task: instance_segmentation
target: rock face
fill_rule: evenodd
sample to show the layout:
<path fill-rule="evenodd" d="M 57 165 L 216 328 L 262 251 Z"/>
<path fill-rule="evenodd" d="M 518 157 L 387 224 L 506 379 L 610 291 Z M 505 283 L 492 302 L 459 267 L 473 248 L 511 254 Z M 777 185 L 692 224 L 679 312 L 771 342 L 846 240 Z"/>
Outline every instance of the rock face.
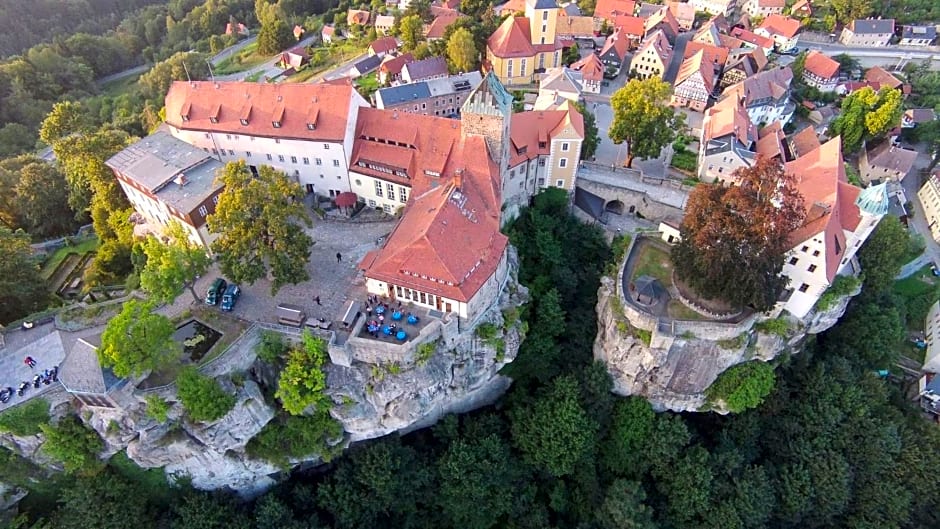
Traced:
<path fill-rule="evenodd" d="M 645 397 L 656 410 L 699 411 L 705 406 L 705 391 L 723 371 L 736 364 L 750 360 L 769 361 L 785 351 L 795 351 L 806 335 L 819 333 L 831 327 L 844 313 L 850 299 L 856 292 L 839 300 L 824 312 L 813 311 L 802 321 L 791 320 L 787 337 L 757 331 L 753 325 L 754 319 L 724 329 L 717 325 L 702 324 L 698 330 L 684 332 L 678 336 L 659 326 L 652 328 L 650 346 L 630 331 L 631 327 L 647 328 L 649 322 L 621 307 L 613 279 L 604 277 L 599 291 L 597 307 L 598 331 L 594 346 L 594 358 L 605 363 L 614 381 L 614 392 L 623 396 L 634 395 Z M 722 409 L 708 408 L 724 414 Z"/>

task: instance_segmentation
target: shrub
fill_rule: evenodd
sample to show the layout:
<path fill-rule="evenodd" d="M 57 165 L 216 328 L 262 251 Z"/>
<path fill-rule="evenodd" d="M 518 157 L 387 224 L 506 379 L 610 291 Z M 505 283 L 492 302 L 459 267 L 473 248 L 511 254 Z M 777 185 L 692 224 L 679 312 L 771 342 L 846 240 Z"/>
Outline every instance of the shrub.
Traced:
<path fill-rule="evenodd" d="M 742 333 L 734 338 L 725 340 L 720 340 L 717 342 L 720 348 L 731 350 L 741 348 L 746 342 L 747 340 L 747 333 Z"/>
<path fill-rule="evenodd" d="M 150 395 L 145 398 L 147 404 L 146 413 L 147 415 L 156 421 L 161 423 L 166 422 L 168 413 L 170 406 L 164 399 L 157 395 Z"/>
<path fill-rule="evenodd" d="M 229 412 L 235 405 L 236 401 L 235 397 L 225 392 L 216 380 L 210 377 L 200 374 L 195 367 L 190 366 L 183 369 L 177 379 L 178 395 L 185 409 L 192 420 L 199 422 L 209 422 L 219 419 Z"/>
<path fill-rule="evenodd" d="M 650 346 L 651 344 L 651 338 L 652 334 L 651 331 L 646 330 L 642 329 L 638 329 L 634 328 L 634 336 L 638 339 L 642 341 L 645 345 Z"/>
<path fill-rule="evenodd" d="M 24 404 L 8 410 L 0 414 L 0 431 L 8 432 L 18 436 L 25 436 L 37 434 L 41 432 L 41 426 L 49 422 L 49 403 L 43 399 L 33 399 Z"/>
<path fill-rule="evenodd" d="M 683 148 L 683 150 L 676 150 L 672 158 L 671 163 L 672 166 L 678 169 L 691 172 L 695 172 L 697 169 L 697 157 L 696 153 L 687 150 Z"/>
<path fill-rule="evenodd" d="M 250 456 L 270 461 L 282 467 L 287 467 L 289 458 L 307 457 L 316 454 L 326 461 L 332 456 L 328 442 L 339 437 L 343 431 L 341 424 L 330 416 L 327 410 L 320 410 L 311 416 L 287 416 L 270 422 L 254 437 L 249 442 L 246 449 Z"/>
<path fill-rule="evenodd" d="M 498 329 L 494 324 L 488 322 L 482 323 L 476 328 L 475 332 L 476 336 L 486 341 L 494 339 L 497 335 Z"/>
<path fill-rule="evenodd" d="M 738 413 L 747 409 L 757 407 L 770 392 L 775 384 L 775 375 L 773 366 L 762 361 L 752 361 L 733 366 L 722 373 L 706 391 L 706 401 L 712 404 L 722 400 L 729 411 Z"/>
<path fill-rule="evenodd" d="M 103 468 L 104 464 L 97 456 L 99 451 L 104 447 L 102 441 L 95 431 L 87 429 L 74 415 L 63 418 L 56 426 L 45 424 L 39 425 L 47 440 L 42 444 L 42 450 L 51 457 L 63 463 L 64 468 L 67 473 L 77 473 L 85 475 L 93 474 Z"/>
<path fill-rule="evenodd" d="M 780 317 L 774 319 L 766 320 L 755 325 L 754 328 L 759 332 L 766 334 L 775 335 L 786 338 L 790 329 L 789 322 L 784 318 Z"/>
<path fill-rule="evenodd" d="M 325 390 L 326 386 L 326 376 L 322 369 L 327 357 L 326 351 L 327 345 L 322 339 L 313 337 L 305 330 L 302 336 L 302 345 L 294 348 L 288 353 L 287 364 L 280 374 L 278 382 L 278 388 L 274 396 L 281 401 L 283 408 L 293 415 L 300 415 L 311 405 L 323 406 L 326 402 Z"/>
<path fill-rule="evenodd" d="M 283 337 L 280 333 L 269 331 L 263 331 L 261 335 L 261 341 L 257 353 L 258 358 L 267 363 L 274 363 L 289 350 L 288 345 L 284 342 Z"/>
<path fill-rule="evenodd" d="M 844 276 L 840 275 L 835 278 L 833 283 L 823 294 L 817 302 L 816 309 L 820 311 L 825 311 L 832 307 L 839 299 L 854 292 L 858 288 L 860 281 L 857 277 L 851 276 Z"/>
<path fill-rule="evenodd" d="M 516 307 L 510 307 L 512 308 L 505 309 L 502 313 L 504 320 L 504 328 L 508 328 L 513 326 L 519 319 L 520 315 L 519 309 Z"/>

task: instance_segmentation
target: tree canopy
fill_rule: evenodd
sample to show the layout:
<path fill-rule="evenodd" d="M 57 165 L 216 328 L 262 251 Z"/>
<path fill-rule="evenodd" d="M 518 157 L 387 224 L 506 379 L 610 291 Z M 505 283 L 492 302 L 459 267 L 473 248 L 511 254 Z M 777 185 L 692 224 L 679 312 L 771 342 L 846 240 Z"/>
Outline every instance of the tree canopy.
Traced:
<path fill-rule="evenodd" d="M 657 78 L 651 78 L 643 80 L 632 79 L 611 97 L 613 117 L 607 134 L 615 144 L 625 143 L 628 150 L 624 165 L 631 168 L 634 158 L 646 159 L 658 157 L 665 146 L 671 143 L 684 126 L 684 116 L 668 104 L 672 88 L 669 84 Z"/>
<path fill-rule="evenodd" d="M 294 284 L 310 279 L 306 268 L 313 241 L 303 228 L 312 224 L 303 204 L 303 192 L 299 184 L 291 181 L 282 173 L 268 166 L 261 166 L 255 178 L 244 161 L 228 163 L 218 177 L 224 185 L 224 191 L 220 194 L 215 213 L 208 217 L 209 230 L 220 235 L 211 246 L 218 257 L 223 273 L 237 283 L 252 283 L 270 274 L 272 280 L 271 293 L 276 293 L 284 284 Z"/>
<path fill-rule="evenodd" d="M 143 250 L 146 256 L 146 264 L 140 274 L 141 287 L 156 301 L 172 303 L 185 289 L 189 290 L 195 302 L 199 302 L 200 298 L 195 291 L 194 286 L 196 279 L 205 273 L 209 266 L 210 260 L 204 248 L 190 240 L 188 231 L 179 222 L 173 221 L 165 231 L 165 242 L 152 235 L 143 242 Z"/>
<path fill-rule="evenodd" d="M 829 135 L 833 137 L 837 135 L 841 136 L 844 153 L 852 153 L 857 151 L 861 148 L 863 140 L 869 140 L 881 136 L 896 126 L 903 111 L 901 90 L 883 87 L 877 93 L 869 86 L 850 94 L 843 99 L 841 105 L 841 111 L 830 124 Z"/>
<path fill-rule="evenodd" d="M 774 305 L 787 280 L 781 274 L 784 256 L 791 248 L 790 234 L 802 224 L 805 214 L 802 197 L 796 187 L 794 177 L 786 173 L 776 161 L 760 157 L 754 166 L 736 170 L 733 175 L 740 184 L 729 187 L 713 184 L 696 186 L 689 196 L 680 230 L 681 240 L 672 250 L 672 258 L 677 276 L 705 297 L 725 300 L 737 306 L 751 306 L 760 312 Z"/>
<path fill-rule="evenodd" d="M 327 358 L 326 349 L 326 344 L 322 339 L 313 337 L 305 330 L 302 336 L 302 344 L 294 348 L 288 353 L 286 367 L 281 371 L 278 381 L 278 388 L 275 395 L 281 402 L 285 410 L 294 415 L 300 415 L 311 406 L 323 406 L 326 402 L 325 390 L 326 386 L 326 378 L 323 368 Z"/>
<path fill-rule="evenodd" d="M 177 393 L 188 415 L 192 420 L 200 422 L 211 422 L 219 419 L 232 410 L 236 403 L 235 396 L 225 391 L 215 379 L 202 374 L 193 366 L 187 366 L 180 373 L 176 380 L 177 388 Z"/>
<path fill-rule="evenodd" d="M 478 53 L 472 35 L 469 30 L 463 28 L 459 28 L 450 35 L 447 41 L 447 57 L 450 63 L 452 71 L 457 72 L 470 72 L 477 69 L 478 57 Z"/>
<path fill-rule="evenodd" d="M 175 331 L 173 324 L 167 317 L 153 311 L 154 303 L 131 299 L 124 303 L 120 313 L 109 321 L 101 337 L 101 346 L 97 351 L 99 360 L 103 366 L 111 367 L 114 373 L 119 377 L 138 376 L 150 370 L 156 369 L 178 359 L 182 346 L 171 338 Z"/>
<path fill-rule="evenodd" d="M 22 231 L 14 232 L 0 225 L 0 323 L 5 324 L 43 308 L 48 300 L 49 293 L 40 275 L 39 264 L 33 256 L 29 237 Z"/>

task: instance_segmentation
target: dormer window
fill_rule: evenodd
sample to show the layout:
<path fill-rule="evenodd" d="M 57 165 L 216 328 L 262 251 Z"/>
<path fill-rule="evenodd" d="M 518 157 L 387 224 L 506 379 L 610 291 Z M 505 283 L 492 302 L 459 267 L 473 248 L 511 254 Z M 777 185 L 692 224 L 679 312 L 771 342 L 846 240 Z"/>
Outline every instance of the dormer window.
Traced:
<path fill-rule="evenodd" d="M 219 116 L 221 107 L 221 103 L 216 103 L 209 114 L 209 118 L 211 123 L 215 124 L 219 122 Z"/>
<path fill-rule="evenodd" d="M 190 113 L 191 105 L 188 101 L 182 106 L 180 117 L 183 122 L 188 122 Z"/>
<path fill-rule="evenodd" d="M 240 121 L 241 125 L 246 126 L 248 126 L 249 122 L 247 119 L 241 119 Z"/>
<path fill-rule="evenodd" d="M 307 126 L 308 130 L 314 130 L 316 129 L 316 125 L 313 123 L 307 123 Z"/>
<path fill-rule="evenodd" d="M 182 113 L 181 118 L 183 122 L 188 122 L 189 120 L 189 116 L 185 114 L 183 114 Z"/>
<path fill-rule="evenodd" d="M 210 122 L 214 124 L 217 124 L 218 122 L 218 118 L 216 117 L 210 117 Z"/>
<path fill-rule="evenodd" d="M 281 122 L 279 121 L 272 121 L 272 126 L 275 128 L 280 128 L 281 126 Z"/>

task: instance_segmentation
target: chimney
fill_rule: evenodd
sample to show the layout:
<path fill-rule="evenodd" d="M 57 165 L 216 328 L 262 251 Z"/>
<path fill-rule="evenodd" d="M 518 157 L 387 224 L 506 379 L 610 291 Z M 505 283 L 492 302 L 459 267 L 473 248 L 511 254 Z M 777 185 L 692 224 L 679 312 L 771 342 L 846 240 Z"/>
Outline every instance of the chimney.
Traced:
<path fill-rule="evenodd" d="M 462 185 L 462 177 L 463 169 L 461 168 L 455 169 L 453 181 L 455 188 L 459 190 Z"/>
<path fill-rule="evenodd" d="M 187 184 L 188 183 L 188 179 L 184 173 L 180 173 L 174 180 L 175 183 L 181 188 Z"/>

